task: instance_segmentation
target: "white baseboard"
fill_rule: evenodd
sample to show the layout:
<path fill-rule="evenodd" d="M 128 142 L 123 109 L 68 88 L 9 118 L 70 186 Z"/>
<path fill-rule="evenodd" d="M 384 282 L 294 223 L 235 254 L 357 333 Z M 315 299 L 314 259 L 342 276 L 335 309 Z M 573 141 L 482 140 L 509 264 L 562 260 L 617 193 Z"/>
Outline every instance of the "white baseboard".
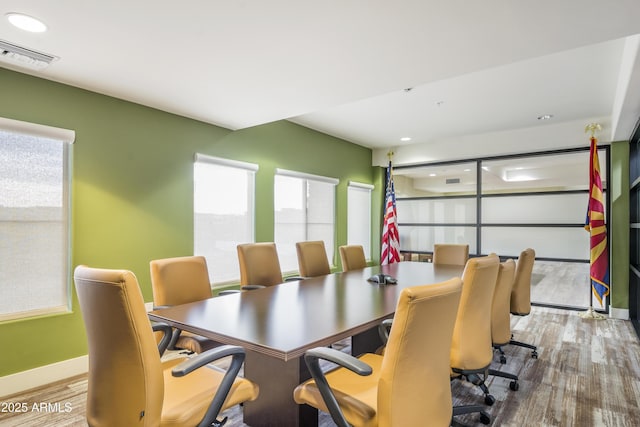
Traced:
<path fill-rule="evenodd" d="M 88 372 L 88 356 L 84 355 L 76 358 L 66 360 L 52 364 L 5 376 L 0 377 L 0 389 L 3 396 L 8 396 L 45 385 Z"/>
<path fill-rule="evenodd" d="M 615 308 L 610 307 L 610 314 L 609 312 L 610 318 L 617 319 L 626 320 L 630 320 L 629 309 L 625 309 Z"/>

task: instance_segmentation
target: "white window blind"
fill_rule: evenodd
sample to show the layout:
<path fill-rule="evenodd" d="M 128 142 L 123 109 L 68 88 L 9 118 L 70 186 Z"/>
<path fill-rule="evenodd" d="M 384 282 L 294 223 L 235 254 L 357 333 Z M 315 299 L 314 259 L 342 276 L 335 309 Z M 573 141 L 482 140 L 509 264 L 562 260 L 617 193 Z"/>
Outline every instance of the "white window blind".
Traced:
<path fill-rule="evenodd" d="M 274 232 L 281 268 L 285 272 L 297 271 L 298 267 L 295 243 L 301 241 L 320 240 L 324 241 L 330 263 L 333 264 L 333 255 L 335 228 L 335 187 L 338 183 L 338 179 L 290 171 L 277 168 L 274 180 L 274 202 L 275 216 Z"/>
<path fill-rule="evenodd" d="M 211 283 L 223 283 L 239 280 L 239 270 L 236 245 L 254 241 L 255 205 L 255 173 L 258 169 L 258 165 L 199 154 L 196 154 L 194 169 L 194 254 L 206 257 Z"/>
<path fill-rule="evenodd" d="M 347 219 L 347 233 L 348 231 L 347 241 L 349 245 L 362 245 L 368 259 L 371 253 L 371 193 L 375 186 L 356 182 L 349 182 L 347 205 L 348 210 Z"/>
<path fill-rule="evenodd" d="M 0 296 L 0 320 L 16 319 L 69 310 L 70 259 L 69 218 L 70 192 L 70 154 L 69 145 L 75 141 L 75 131 L 7 119 L 0 117 Z"/>

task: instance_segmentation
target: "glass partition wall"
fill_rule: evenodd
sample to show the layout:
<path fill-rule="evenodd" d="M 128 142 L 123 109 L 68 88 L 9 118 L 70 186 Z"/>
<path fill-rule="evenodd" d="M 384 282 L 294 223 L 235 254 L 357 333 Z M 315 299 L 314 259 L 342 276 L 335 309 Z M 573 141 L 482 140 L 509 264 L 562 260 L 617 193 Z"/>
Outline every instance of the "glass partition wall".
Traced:
<path fill-rule="evenodd" d="M 502 258 L 517 258 L 523 249 L 530 247 L 537 251 L 532 280 L 532 302 L 545 305 L 586 309 L 590 305 L 589 262 L 589 234 L 584 228 L 588 198 L 589 174 L 589 152 L 587 148 L 520 155 L 495 157 L 470 161 L 437 163 L 414 166 L 398 166 L 394 171 L 401 250 L 405 259 L 430 261 L 434 243 L 468 243 L 471 257 L 495 252 Z M 606 200 L 609 156 L 608 146 L 599 148 L 600 168 Z M 603 308 L 594 300 L 594 309 L 607 310 L 608 300 Z"/>

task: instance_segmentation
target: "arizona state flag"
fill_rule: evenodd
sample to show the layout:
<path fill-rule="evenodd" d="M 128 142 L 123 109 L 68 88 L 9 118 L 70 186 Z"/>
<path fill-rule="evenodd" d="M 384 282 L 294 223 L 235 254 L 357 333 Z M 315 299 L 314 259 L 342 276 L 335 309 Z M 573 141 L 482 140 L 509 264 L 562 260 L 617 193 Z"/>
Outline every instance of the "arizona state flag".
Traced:
<path fill-rule="evenodd" d="M 610 293 L 609 280 L 609 271 L 607 233 L 606 229 L 603 192 L 597 148 L 597 142 L 596 138 L 592 136 L 590 150 L 590 190 L 585 229 L 590 232 L 590 278 L 592 291 L 602 306 L 603 300 Z"/>

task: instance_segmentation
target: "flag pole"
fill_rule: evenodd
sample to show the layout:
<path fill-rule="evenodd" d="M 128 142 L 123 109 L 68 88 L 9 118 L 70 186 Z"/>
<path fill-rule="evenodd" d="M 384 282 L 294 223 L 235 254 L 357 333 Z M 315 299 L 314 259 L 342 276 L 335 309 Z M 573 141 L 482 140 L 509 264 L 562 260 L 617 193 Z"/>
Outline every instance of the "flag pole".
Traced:
<path fill-rule="evenodd" d="M 591 274 L 589 274 L 589 297 L 590 295 L 589 307 L 586 312 L 579 313 L 579 317 L 586 319 L 601 320 L 606 318 L 605 316 L 595 311 L 593 307 L 593 288 Z M 591 139 L 595 138 L 596 131 L 600 131 L 602 129 L 600 124 L 596 123 L 589 123 L 585 128 L 585 133 L 589 132 Z M 593 190 L 590 188 L 589 187 L 589 194 Z M 590 187 L 592 184 L 590 179 Z M 591 195 L 588 196 L 591 197 Z"/>

